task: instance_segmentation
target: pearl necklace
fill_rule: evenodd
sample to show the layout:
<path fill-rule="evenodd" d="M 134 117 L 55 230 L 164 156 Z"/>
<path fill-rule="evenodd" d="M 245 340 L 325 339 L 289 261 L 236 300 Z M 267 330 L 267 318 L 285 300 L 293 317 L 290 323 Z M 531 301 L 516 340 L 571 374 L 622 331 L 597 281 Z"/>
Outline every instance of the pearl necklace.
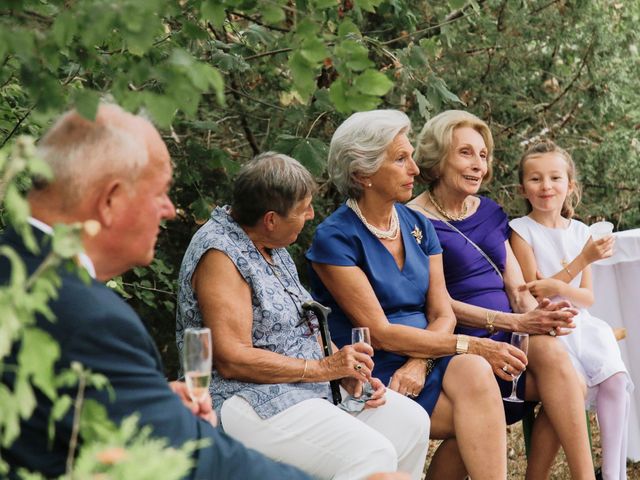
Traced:
<path fill-rule="evenodd" d="M 435 207 L 440 214 L 445 218 L 452 221 L 458 221 L 462 220 L 467 217 L 468 208 L 466 200 L 464 201 L 461 213 L 458 215 L 449 214 L 442 205 L 440 205 L 432 194 L 431 190 L 427 190 L 427 194 L 431 202 Z"/>
<path fill-rule="evenodd" d="M 394 206 L 392 209 L 392 213 L 389 230 L 384 230 L 380 229 L 370 224 L 363 215 L 355 199 L 349 198 L 346 203 L 346 204 L 356 215 L 362 222 L 368 230 L 378 238 L 381 239 L 395 240 L 398 236 L 400 230 L 399 227 L 399 223 L 398 214 Z"/>

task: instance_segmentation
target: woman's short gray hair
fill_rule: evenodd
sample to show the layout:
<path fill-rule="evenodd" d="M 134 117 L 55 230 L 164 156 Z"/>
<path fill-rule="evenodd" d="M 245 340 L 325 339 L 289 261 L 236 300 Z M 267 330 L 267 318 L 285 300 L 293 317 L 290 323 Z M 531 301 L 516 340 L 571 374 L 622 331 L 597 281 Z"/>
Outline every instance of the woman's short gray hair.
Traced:
<path fill-rule="evenodd" d="M 273 152 L 267 152 L 257 156 L 242 167 L 235 180 L 233 190 L 233 199 L 231 208 L 232 216 L 240 225 L 253 226 L 269 211 L 273 211 L 282 216 L 287 216 L 296 203 L 314 194 L 316 189 L 316 183 L 310 173 L 296 160 L 286 155 Z"/>
<path fill-rule="evenodd" d="M 398 135 L 408 133 L 411 127 L 411 122 L 405 113 L 397 110 L 376 110 L 372 111 L 354 113 L 337 128 L 331 140 L 328 163 L 329 177 L 343 195 L 356 199 L 360 198 L 364 187 L 357 180 L 357 175 L 368 176 L 373 175 L 380 167 L 385 158 L 385 154 L 389 146 Z"/>
<path fill-rule="evenodd" d="M 454 130 L 461 127 L 468 127 L 474 129 L 482 136 L 487 148 L 487 172 L 482 180 L 483 185 L 492 179 L 494 143 L 491 132 L 487 124 L 475 115 L 461 110 L 447 110 L 431 118 L 424 126 L 418 137 L 414 159 L 420 169 L 420 180 L 432 188 L 438 183 L 444 163 L 450 152 Z"/>
<path fill-rule="evenodd" d="M 38 153 L 51 169 L 53 174 L 52 183 L 64 185 L 64 205 L 71 205 L 86 195 L 88 189 L 95 186 L 95 182 L 114 175 L 125 175 L 133 183 L 142 169 L 148 162 L 148 151 L 143 139 L 137 138 L 118 123 L 113 123 L 113 118 L 135 118 L 115 104 L 101 104 L 94 121 L 84 118 L 76 110 L 71 110 L 59 118 L 38 144 Z M 41 179 L 35 179 L 34 188 L 44 188 L 50 183 Z"/>

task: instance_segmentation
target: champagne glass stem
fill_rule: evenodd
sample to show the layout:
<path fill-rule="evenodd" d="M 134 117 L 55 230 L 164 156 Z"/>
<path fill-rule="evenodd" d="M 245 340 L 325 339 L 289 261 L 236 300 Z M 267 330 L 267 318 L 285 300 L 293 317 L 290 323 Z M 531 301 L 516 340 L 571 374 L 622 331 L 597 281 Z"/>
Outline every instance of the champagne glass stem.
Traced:
<path fill-rule="evenodd" d="M 511 398 L 517 398 L 517 386 L 519 378 L 520 377 L 517 377 L 513 379 L 512 384 L 512 389 Z"/>

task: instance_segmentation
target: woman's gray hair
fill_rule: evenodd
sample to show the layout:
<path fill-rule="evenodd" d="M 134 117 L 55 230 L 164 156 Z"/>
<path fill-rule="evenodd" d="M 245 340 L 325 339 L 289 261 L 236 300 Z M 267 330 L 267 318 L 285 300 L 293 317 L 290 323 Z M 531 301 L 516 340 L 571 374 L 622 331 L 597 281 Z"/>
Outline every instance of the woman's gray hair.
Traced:
<path fill-rule="evenodd" d="M 69 111 L 59 118 L 38 144 L 38 153 L 51 169 L 54 177 L 50 182 L 39 178 L 34 181 L 34 189 L 46 188 L 49 183 L 63 185 L 64 205 L 71 206 L 86 195 L 88 189 L 94 187 L 97 181 L 117 175 L 125 175 L 129 181 L 134 182 L 142 169 L 149 161 L 145 140 L 137 138 L 116 120 L 135 117 L 114 104 L 101 104 L 94 121 L 84 118 L 75 110 Z"/>
<path fill-rule="evenodd" d="M 358 181 L 357 176 L 369 176 L 374 174 L 380 167 L 385 158 L 386 151 L 395 138 L 400 134 L 406 134 L 410 131 L 411 123 L 406 114 L 397 110 L 376 110 L 372 111 L 354 113 L 337 128 L 331 140 L 328 163 L 328 170 L 330 179 L 342 194 L 355 199 L 361 198 L 363 189 L 362 184 Z"/>
<path fill-rule="evenodd" d="M 269 211 L 273 211 L 282 216 L 287 216 L 296 203 L 314 194 L 317 186 L 311 174 L 296 160 L 286 155 L 273 152 L 267 152 L 257 156 L 242 167 L 235 180 L 233 188 L 233 199 L 231 209 L 232 216 L 240 225 L 253 226 Z"/>
<path fill-rule="evenodd" d="M 487 148 L 487 172 L 482 180 L 483 185 L 491 181 L 493 170 L 493 158 L 494 144 L 491 132 L 487 124 L 477 116 L 468 112 L 460 110 L 447 110 L 431 118 L 424 126 L 418 137 L 414 159 L 420 170 L 419 179 L 431 188 L 435 187 L 439 180 L 443 166 L 450 152 L 454 132 L 456 128 L 467 127 L 474 129 L 482 136 Z"/>

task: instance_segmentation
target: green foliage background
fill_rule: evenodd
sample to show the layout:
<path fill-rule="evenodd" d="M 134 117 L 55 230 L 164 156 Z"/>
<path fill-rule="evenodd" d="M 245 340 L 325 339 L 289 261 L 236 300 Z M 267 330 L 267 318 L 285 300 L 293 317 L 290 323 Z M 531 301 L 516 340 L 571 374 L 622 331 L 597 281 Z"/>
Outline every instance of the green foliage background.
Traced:
<path fill-rule="evenodd" d="M 540 137 L 551 137 L 573 153 L 586 191 L 577 215 L 588 222 L 600 217 L 612 219 L 620 230 L 640 226 L 638 195 L 640 188 L 640 110 L 638 98 L 640 3 L 608 0 L 460 0 L 438 1 L 396 0 L 112 0 L 5 0 L 0 7 L 0 145 L 8 144 L 19 134 L 39 135 L 61 111 L 73 104 L 86 116 L 93 116 L 100 96 L 107 94 L 129 110 L 144 108 L 162 130 L 175 164 L 175 185 L 172 196 L 179 210 L 178 220 L 165 224 L 155 261 L 150 268 L 140 268 L 110 283 L 132 301 L 157 339 L 171 378 L 175 378 L 174 315 L 176 279 L 181 257 L 193 232 L 205 221 L 212 207 L 229 200 L 231 178 L 241 164 L 260 151 L 277 150 L 301 160 L 323 184 L 315 203 L 317 224 L 342 200 L 326 181 L 324 170 L 328 142 L 334 129 L 351 112 L 379 107 L 403 109 L 411 116 L 416 132 L 429 117 L 447 108 L 464 108 L 490 123 L 497 147 L 495 177 L 487 192 L 512 214 L 522 213 L 514 168 L 524 145 Z M 291 248 L 304 274 L 303 254 L 314 230 L 311 224 Z M 3 226 L 9 221 L 5 205 L 0 212 Z"/>

